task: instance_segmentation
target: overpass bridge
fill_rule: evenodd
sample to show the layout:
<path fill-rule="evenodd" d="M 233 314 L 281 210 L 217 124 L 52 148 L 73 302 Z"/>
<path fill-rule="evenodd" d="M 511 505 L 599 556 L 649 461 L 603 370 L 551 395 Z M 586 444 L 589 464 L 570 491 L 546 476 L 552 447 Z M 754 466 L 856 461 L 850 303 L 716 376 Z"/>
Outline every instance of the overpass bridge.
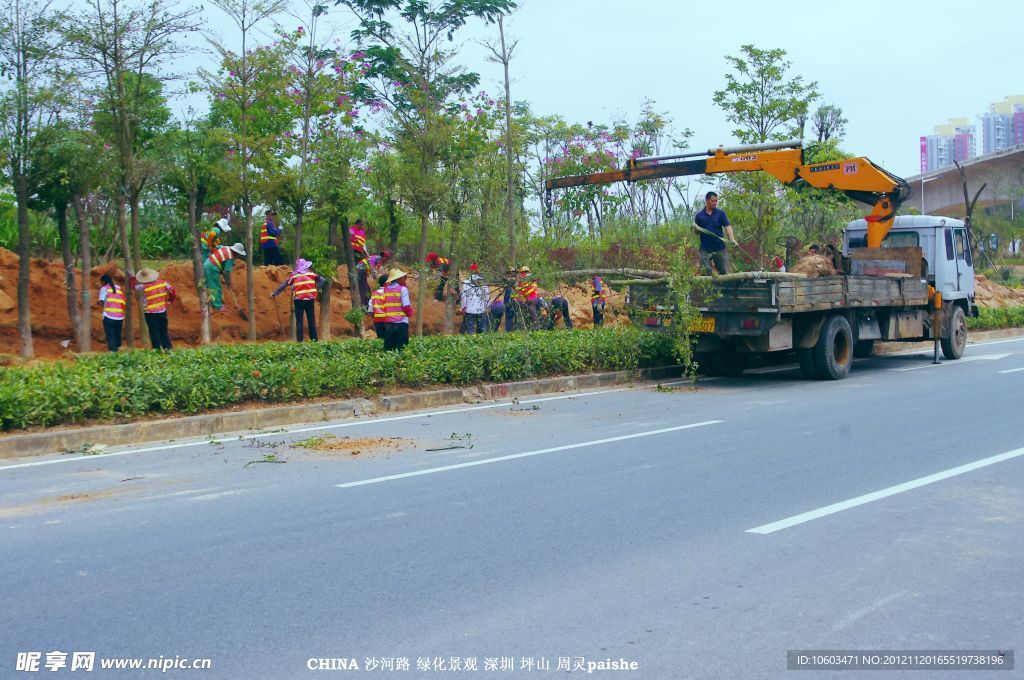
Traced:
<path fill-rule="evenodd" d="M 1011 219 L 1022 219 L 1024 215 L 1016 216 L 1016 212 L 1024 212 L 1024 204 L 1020 203 L 1024 195 L 1024 144 L 990 154 L 977 157 L 961 163 L 967 179 L 969 195 L 971 199 L 984 182 L 988 184 L 976 203 L 975 211 L 987 208 L 1000 207 L 1008 212 Z M 932 214 L 964 217 L 965 210 L 961 177 L 955 165 L 905 178 L 913 190 L 912 198 L 903 206 L 912 206 L 922 214 Z"/>

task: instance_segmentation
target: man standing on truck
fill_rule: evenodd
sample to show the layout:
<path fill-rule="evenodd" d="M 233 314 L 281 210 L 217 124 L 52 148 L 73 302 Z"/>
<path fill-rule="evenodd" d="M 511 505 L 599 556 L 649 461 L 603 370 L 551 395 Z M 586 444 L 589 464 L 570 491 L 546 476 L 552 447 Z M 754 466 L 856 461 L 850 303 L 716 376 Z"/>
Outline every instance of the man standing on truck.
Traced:
<path fill-rule="evenodd" d="M 694 216 L 694 224 L 701 229 L 694 229 L 699 235 L 699 253 L 701 273 L 705 275 L 712 275 L 712 262 L 720 275 L 729 273 L 729 260 L 726 248 L 726 236 L 733 245 L 737 244 L 731 225 L 725 212 L 717 207 L 718 201 L 718 194 L 713 191 L 708 191 L 705 198 L 705 207 Z"/>

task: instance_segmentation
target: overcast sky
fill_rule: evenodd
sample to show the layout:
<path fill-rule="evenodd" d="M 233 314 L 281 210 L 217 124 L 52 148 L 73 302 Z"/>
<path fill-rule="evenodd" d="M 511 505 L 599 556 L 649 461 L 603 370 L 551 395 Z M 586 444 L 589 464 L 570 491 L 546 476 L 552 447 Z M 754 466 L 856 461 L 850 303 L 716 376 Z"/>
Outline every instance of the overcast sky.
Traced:
<path fill-rule="evenodd" d="M 853 155 L 866 156 L 901 177 L 918 174 L 920 137 L 952 117 L 968 116 L 973 124 L 991 103 L 1024 91 L 1020 65 L 1020 35 L 1024 27 L 1024 3 L 1019 0 L 988 0 L 975 4 L 945 0 L 922 2 L 868 0 L 820 2 L 641 0 L 523 0 L 505 30 L 520 42 L 512 67 L 512 99 L 528 101 L 537 115 L 558 114 L 570 122 L 609 123 L 620 116 L 635 122 L 644 99 L 650 99 L 673 119 L 675 128 L 692 128 L 691 149 L 735 143 L 723 112 L 712 103 L 712 92 L 724 86 L 725 56 L 739 54 L 740 45 L 750 43 L 761 49 L 783 48 L 792 62 L 791 72 L 818 83 L 822 102 L 838 105 L 849 120 L 844 148 Z M 460 34 L 460 58 L 482 77 L 483 88 L 495 94 L 501 90 L 501 66 L 485 61 L 476 40 L 497 38 L 497 27 L 474 22 Z M 354 24 L 343 9 L 333 9 L 330 16 L 340 35 L 346 37 Z M 206 7 L 212 23 L 217 24 L 217 11 Z M 278 18 L 285 26 L 298 20 Z"/>

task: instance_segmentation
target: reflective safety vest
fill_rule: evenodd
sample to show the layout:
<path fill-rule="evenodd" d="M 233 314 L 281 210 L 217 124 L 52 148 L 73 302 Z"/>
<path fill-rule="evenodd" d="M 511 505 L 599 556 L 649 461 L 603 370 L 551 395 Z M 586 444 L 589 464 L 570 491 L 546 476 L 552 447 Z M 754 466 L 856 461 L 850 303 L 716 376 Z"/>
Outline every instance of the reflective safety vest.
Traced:
<path fill-rule="evenodd" d="M 222 246 L 212 251 L 208 259 L 209 262 L 211 262 L 220 268 L 223 268 L 223 264 L 228 261 L 235 259 L 235 253 L 229 246 Z"/>
<path fill-rule="evenodd" d="M 373 319 L 373 323 L 384 323 L 387 316 L 383 307 L 384 299 L 384 288 L 379 288 L 371 294 L 370 302 Z M 400 290 L 399 292 L 399 304 L 400 302 Z"/>
<path fill-rule="evenodd" d="M 293 292 L 293 299 L 298 300 L 315 300 L 317 296 L 316 282 L 317 276 L 314 272 L 305 272 L 303 273 L 292 273 L 288 280 L 288 284 L 292 286 Z"/>
<path fill-rule="evenodd" d="M 143 285 L 144 305 L 144 313 L 161 313 L 166 312 L 169 302 L 169 295 L 172 289 L 171 285 L 163 280 L 158 279 L 154 281 Z"/>
<path fill-rule="evenodd" d="M 539 293 L 537 283 L 531 280 L 523 279 L 516 284 L 516 293 L 523 301 L 532 301 L 538 298 Z"/>
<path fill-rule="evenodd" d="M 263 246 L 264 244 L 272 242 L 273 245 L 277 245 L 278 237 L 270 234 L 267 227 L 270 221 L 265 222 L 261 229 L 260 240 L 260 245 Z"/>
<path fill-rule="evenodd" d="M 121 288 L 114 284 L 113 287 L 109 286 L 104 286 L 108 291 L 107 295 L 104 302 L 103 312 L 104 316 L 113 320 L 123 320 L 125 315 L 126 296 Z"/>
<path fill-rule="evenodd" d="M 212 251 L 221 245 L 220 238 L 221 233 L 220 229 L 214 227 L 202 234 L 201 239 L 206 246 L 207 250 Z"/>
<path fill-rule="evenodd" d="M 382 289 L 380 304 L 380 321 L 377 321 L 378 315 L 375 307 L 374 316 L 376 323 L 401 323 L 408 317 L 402 307 L 402 285 L 393 282 Z"/>
<path fill-rule="evenodd" d="M 592 306 L 597 306 L 606 304 L 606 294 L 604 289 L 603 280 L 598 275 L 593 278 L 594 291 L 591 297 L 592 301 Z M 598 289 L 600 286 L 600 292 Z"/>
<path fill-rule="evenodd" d="M 351 243 L 352 249 L 361 252 L 365 252 L 365 248 L 366 240 L 365 231 L 362 229 L 354 227 L 350 227 Z"/>

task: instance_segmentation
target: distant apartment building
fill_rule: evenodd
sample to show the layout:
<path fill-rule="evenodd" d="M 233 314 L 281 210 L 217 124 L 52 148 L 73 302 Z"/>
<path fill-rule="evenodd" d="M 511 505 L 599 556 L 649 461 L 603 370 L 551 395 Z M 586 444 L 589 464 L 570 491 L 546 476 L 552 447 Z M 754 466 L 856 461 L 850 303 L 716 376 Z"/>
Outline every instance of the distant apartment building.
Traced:
<path fill-rule="evenodd" d="M 923 173 L 954 165 L 954 161 L 964 161 L 976 156 L 976 127 L 969 124 L 968 118 L 954 118 L 948 124 L 936 126 L 934 134 L 920 137 L 920 169 Z"/>
<path fill-rule="evenodd" d="M 1006 97 L 1002 102 L 993 103 L 989 108 L 988 112 L 980 116 L 982 126 L 983 154 L 989 154 L 1024 143 L 1024 95 Z"/>

